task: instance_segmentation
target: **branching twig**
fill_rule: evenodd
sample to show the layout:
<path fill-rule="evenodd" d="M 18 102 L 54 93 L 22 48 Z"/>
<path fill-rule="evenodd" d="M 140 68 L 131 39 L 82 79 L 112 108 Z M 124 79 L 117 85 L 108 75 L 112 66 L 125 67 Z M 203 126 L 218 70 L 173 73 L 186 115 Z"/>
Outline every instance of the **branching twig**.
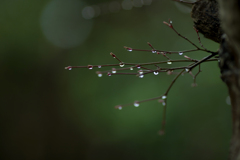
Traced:
<path fill-rule="evenodd" d="M 164 134 L 165 132 L 166 117 L 167 101 L 167 97 L 170 90 L 173 86 L 178 78 L 185 73 L 188 73 L 192 75 L 194 80 L 194 86 L 196 86 L 196 77 L 200 74 L 201 70 L 200 71 L 200 66 L 203 62 L 207 62 L 218 61 L 218 58 L 212 58 L 218 54 L 218 52 L 213 52 L 206 49 L 202 44 L 197 30 L 194 28 L 197 34 L 199 42 L 202 48 L 199 48 L 197 45 L 187 38 L 183 36 L 173 27 L 172 23 L 169 19 L 169 23 L 163 22 L 165 24 L 173 30 L 176 34 L 190 43 L 195 49 L 180 51 L 165 51 L 156 49 L 148 42 L 147 44 L 150 46 L 151 50 L 138 49 L 134 49 L 130 47 L 124 47 L 128 51 L 132 52 L 133 51 L 141 51 L 150 52 L 162 55 L 168 59 L 168 61 L 163 61 L 143 63 L 126 63 L 124 62 L 114 54 L 111 51 L 110 55 L 117 60 L 119 64 L 94 65 L 80 66 L 69 66 L 64 68 L 70 70 L 74 68 L 87 68 L 91 70 L 94 68 L 100 69 L 104 67 L 115 67 L 110 69 L 112 70 L 98 71 L 96 72 L 98 77 L 102 77 L 103 73 L 107 73 L 108 76 L 117 75 L 134 75 L 140 77 L 138 78 L 142 78 L 148 74 L 153 73 L 158 76 L 159 72 L 167 72 L 168 75 L 172 75 L 174 70 L 180 70 L 182 71 L 173 73 L 177 74 L 175 78 L 174 78 L 164 94 L 160 96 L 153 98 L 133 102 L 133 103 L 124 104 L 115 106 L 115 108 L 120 110 L 124 107 L 128 106 L 132 106 L 138 107 L 142 103 L 150 101 L 157 100 L 164 106 L 163 110 L 163 114 L 162 127 L 159 134 Z M 170 59 L 166 54 L 176 54 L 183 55 L 183 53 L 194 52 L 196 51 L 203 51 L 211 54 L 207 56 L 200 60 L 193 59 L 185 55 L 183 57 L 186 59 L 174 60 Z M 191 64 L 186 66 L 174 67 L 161 67 L 158 65 L 165 64 L 171 64 L 177 62 L 191 62 Z M 191 71 L 197 66 L 199 66 L 198 72 L 194 76 Z M 192 4 L 191 2 L 186 2 L 179 0 L 175 0 L 175 1 Z M 154 67 L 156 69 L 152 69 L 146 66 Z M 133 70 L 137 68 L 137 72 Z"/>

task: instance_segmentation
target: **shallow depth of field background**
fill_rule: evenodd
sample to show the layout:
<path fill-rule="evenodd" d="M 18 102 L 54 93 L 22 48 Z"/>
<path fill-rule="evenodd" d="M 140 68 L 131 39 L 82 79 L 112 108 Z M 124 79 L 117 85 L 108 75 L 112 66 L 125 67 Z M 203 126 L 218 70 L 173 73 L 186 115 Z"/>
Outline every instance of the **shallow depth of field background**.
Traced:
<path fill-rule="evenodd" d="M 202 72 L 197 79 L 198 87 L 191 87 L 193 80 L 189 74 L 180 77 L 171 90 L 168 97 L 168 101 L 166 134 L 162 136 L 157 135 L 161 125 L 163 106 L 156 101 L 142 103 L 138 109 L 132 106 L 124 108 L 120 111 L 115 109 L 115 105 L 141 100 L 158 96 L 164 93 L 174 77 L 163 72 L 157 76 L 150 74 L 141 79 L 134 76 L 105 76 L 98 78 L 95 72 L 100 69 L 94 67 L 93 70 L 81 69 L 65 70 L 64 67 L 71 65 L 105 64 L 118 63 L 108 53 L 114 52 L 122 61 L 139 63 L 165 60 L 164 56 L 143 52 L 128 52 L 122 46 L 127 46 L 142 49 L 150 49 L 146 42 L 151 42 L 155 48 L 166 50 L 182 50 L 194 48 L 190 44 L 176 35 L 172 30 L 162 23 L 170 18 L 173 22 L 174 27 L 182 34 L 198 44 L 197 38 L 188 9 L 169 0 L 143 0 L 147 5 L 142 5 L 140 0 L 123 0 L 119 1 L 105 0 L 43 0 L 39 1 L 27 0 L 22 1 L 12 0 L 0 0 L 0 57 L 1 71 L 0 144 L 0 160 L 16 160 L 20 159 L 33 160 L 73 160 L 77 159 L 90 160 L 190 160 L 223 160 L 227 159 L 231 133 L 231 108 L 225 101 L 228 95 L 226 87 L 220 78 L 220 73 L 217 62 L 206 63 L 202 64 Z M 208 49 L 216 51 L 220 45 L 203 38 L 202 42 Z M 200 59 L 208 54 L 200 52 L 185 54 L 193 58 Z M 183 56 L 175 55 L 169 55 L 174 59 L 183 59 Z M 170 66 L 180 66 L 185 65 L 180 63 L 174 63 Z M 112 68 L 101 68 L 103 70 Z"/>

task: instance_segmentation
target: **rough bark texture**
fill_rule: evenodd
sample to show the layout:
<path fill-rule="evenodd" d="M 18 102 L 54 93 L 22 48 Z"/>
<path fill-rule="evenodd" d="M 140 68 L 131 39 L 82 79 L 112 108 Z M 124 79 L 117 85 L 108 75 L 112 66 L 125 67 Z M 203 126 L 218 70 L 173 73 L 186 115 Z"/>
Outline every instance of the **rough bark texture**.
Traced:
<path fill-rule="evenodd" d="M 216 0 L 199 0 L 194 3 L 192 7 L 191 17 L 193 18 L 194 23 L 194 27 L 207 38 L 212 40 L 218 43 L 222 42 L 221 41 L 222 30 L 220 26 L 219 13 L 218 11 L 219 7 L 219 6 Z"/>
<path fill-rule="evenodd" d="M 231 100 L 232 108 L 233 133 L 231 142 L 230 153 L 230 160 L 240 160 L 240 0 L 219 0 L 220 14 L 221 23 L 223 31 L 226 33 L 223 37 L 219 53 L 220 57 L 220 65 L 222 76 L 223 81 L 227 84 Z"/>

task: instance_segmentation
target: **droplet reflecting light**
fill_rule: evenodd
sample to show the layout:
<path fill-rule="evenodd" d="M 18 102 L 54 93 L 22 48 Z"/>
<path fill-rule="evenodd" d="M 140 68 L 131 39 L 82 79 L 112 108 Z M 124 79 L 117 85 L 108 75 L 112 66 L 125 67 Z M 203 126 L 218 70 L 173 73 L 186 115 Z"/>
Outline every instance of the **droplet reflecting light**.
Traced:
<path fill-rule="evenodd" d="M 120 63 L 119 64 L 120 67 L 124 67 L 126 65 L 122 62 Z"/>
<path fill-rule="evenodd" d="M 166 99 L 167 97 L 168 96 L 164 95 L 163 94 L 162 99 Z"/>
<path fill-rule="evenodd" d="M 134 105 L 135 107 L 139 107 L 139 103 L 137 102 L 135 102 Z"/>
<path fill-rule="evenodd" d="M 92 65 L 88 65 L 88 69 L 91 69 L 89 70 L 93 69 L 93 66 Z"/>

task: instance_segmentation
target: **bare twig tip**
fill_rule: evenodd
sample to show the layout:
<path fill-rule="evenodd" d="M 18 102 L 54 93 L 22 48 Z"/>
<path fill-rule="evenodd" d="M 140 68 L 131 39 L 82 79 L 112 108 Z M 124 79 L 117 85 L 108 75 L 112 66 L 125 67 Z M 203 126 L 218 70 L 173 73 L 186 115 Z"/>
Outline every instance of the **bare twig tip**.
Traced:
<path fill-rule="evenodd" d="M 163 135 L 165 134 L 165 131 L 161 130 L 157 133 L 162 136 Z"/>

